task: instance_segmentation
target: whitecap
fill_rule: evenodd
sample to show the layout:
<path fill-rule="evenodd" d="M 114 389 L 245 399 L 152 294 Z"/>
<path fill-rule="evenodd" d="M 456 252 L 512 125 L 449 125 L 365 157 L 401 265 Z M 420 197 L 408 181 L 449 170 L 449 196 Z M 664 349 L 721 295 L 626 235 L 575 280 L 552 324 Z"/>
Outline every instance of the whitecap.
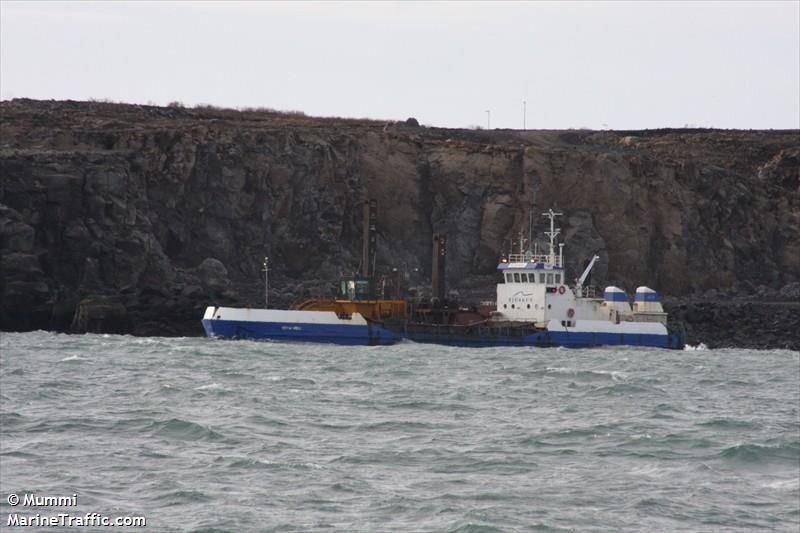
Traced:
<path fill-rule="evenodd" d="M 703 343 L 699 343 L 699 344 L 695 346 L 693 345 L 687 344 L 684 346 L 684 350 L 687 351 L 703 351 L 708 350 L 707 345 Z"/>
<path fill-rule="evenodd" d="M 569 374 L 573 374 L 578 372 L 578 370 L 573 368 L 565 367 L 546 367 L 545 371 L 550 373 Z"/>
<path fill-rule="evenodd" d="M 132 341 L 136 344 L 144 345 L 159 344 L 163 341 L 162 340 L 157 338 L 138 338 Z"/>
<path fill-rule="evenodd" d="M 597 370 L 596 373 L 610 375 L 613 381 L 627 381 L 629 376 L 625 373 L 620 371 L 607 371 Z"/>
<path fill-rule="evenodd" d="M 217 383 L 210 383 L 210 384 L 199 386 L 194 388 L 194 390 L 216 390 L 222 388 L 221 384 Z"/>
<path fill-rule="evenodd" d="M 643 476 L 655 478 L 660 478 L 664 476 L 670 472 L 666 469 L 655 465 L 649 464 L 644 466 L 634 468 L 628 472 L 636 476 Z"/>
<path fill-rule="evenodd" d="M 762 487 L 765 488 L 777 490 L 786 490 L 793 491 L 800 490 L 800 479 L 794 478 L 795 479 L 778 480 L 761 484 Z"/>

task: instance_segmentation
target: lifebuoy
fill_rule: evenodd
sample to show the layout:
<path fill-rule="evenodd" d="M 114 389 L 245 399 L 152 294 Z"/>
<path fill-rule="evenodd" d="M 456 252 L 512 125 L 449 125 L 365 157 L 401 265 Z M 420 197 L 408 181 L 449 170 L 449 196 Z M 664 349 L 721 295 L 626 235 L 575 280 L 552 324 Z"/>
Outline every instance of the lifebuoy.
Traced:
<path fill-rule="evenodd" d="M 564 285 L 561 285 L 558 290 L 559 294 L 564 294 L 566 290 L 566 289 Z"/>
<path fill-rule="evenodd" d="M 572 318 L 574 315 L 575 314 L 574 309 L 570 308 L 567 313 L 567 316 L 570 318 Z"/>

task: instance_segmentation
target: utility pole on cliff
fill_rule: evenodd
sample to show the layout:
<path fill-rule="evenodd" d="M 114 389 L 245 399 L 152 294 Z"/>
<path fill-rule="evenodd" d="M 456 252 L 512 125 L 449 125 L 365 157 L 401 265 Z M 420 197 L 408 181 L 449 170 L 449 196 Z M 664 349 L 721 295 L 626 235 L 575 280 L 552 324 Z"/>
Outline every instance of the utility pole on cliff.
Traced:
<path fill-rule="evenodd" d="M 523 131 L 526 131 L 526 114 L 527 116 L 526 109 L 526 101 L 523 101 Z"/>
<path fill-rule="evenodd" d="M 269 257 L 264 257 L 264 267 L 261 271 L 264 272 L 264 309 L 269 309 Z"/>

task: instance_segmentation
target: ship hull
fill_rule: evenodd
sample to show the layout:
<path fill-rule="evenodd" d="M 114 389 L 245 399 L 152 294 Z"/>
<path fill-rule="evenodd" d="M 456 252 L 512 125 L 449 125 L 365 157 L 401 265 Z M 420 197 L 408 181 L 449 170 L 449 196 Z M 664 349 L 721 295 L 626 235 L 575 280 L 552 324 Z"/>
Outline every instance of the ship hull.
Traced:
<path fill-rule="evenodd" d="M 668 334 L 665 327 L 659 324 L 614 324 L 597 321 L 586 321 L 584 329 L 562 327 L 554 323 L 545 328 L 538 328 L 530 324 L 494 324 L 487 322 L 467 326 L 408 323 L 404 324 L 386 324 L 387 328 L 398 336 L 415 342 L 470 347 L 498 347 L 509 346 L 554 347 L 558 346 L 580 348 L 603 346 L 636 346 L 681 349 L 684 345 L 680 336 Z"/>
<path fill-rule="evenodd" d="M 550 336 L 554 344 L 560 346 L 581 348 L 579 347 L 607 346 L 620 345 L 665 348 L 682 349 L 684 345 L 679 335 L 666 334 L 668 335 L 655 334 L 617 333 L 589 332 L 575 332 L 571 333 L 551 332 Z"/>
<path fill-rule="evenodd" d="M 420 333 L 405 335 L 405 339 L 420 343 L 437 344 L 453 346 L 474 347 L 553 347 L 584 348 L 604 346 L 634 346 L 679 349 L 683 348 L 684 344 L 678 335 L 638 334 L 627 334 L 592 332 L 567 333 L 543 331 L 543 332 L 521 337 L 503 334 L 492 334 L 480 336 L 436 333 Z"/>
<path fill-rule="evenodd" d="M 260 310 L 208 307 L 201 324 L 209 338 L 268 340 L 283 342 L 306 342 L 345 345 L 390 345 L 400 340 L 395 334 L 373 323 L 367 321 L 357 313 L 343 319 L 332 312 L 311 311 Z"/>
<path fill-rule="evenodd" d="M 538 328 L 530 324 L 492 324 L 488 322 L 469 326 L 423 324 L 405 321 L 380 322 L 364 319 L 358 313 L 343 319 L 334 313 L 319 311 L 294 311 L 260 310 L 209 307 L 202 321 L 207 336 L 216 338 L 266 340 L 282 342 L 303 342 L 344 345 L 389 345 L 405 340 L 422 343 L 468 347 L 551 347 L 560 346 L 578 348 L 601 346 L 639 346 L 665 348 L 682 348 L 683 344 L 679 336 L 661 333 L 657 327 L 631 324 L 618 325 L 587 322 L 588 331 L 558 327 Z"/>
<path fill-rule="evenodd" d="M 292 322 L 278 323 L 253 322 L 247 321 L 202 320 L 203 326 L 208 337 L 236 339 L 270 340 L 282 342 L 304 342 L 345 345 L 390 345 L 400 340 L 390 333 L 383 331 L 377 331 L 369 326 L 352 326 L 324 325 Z"/>

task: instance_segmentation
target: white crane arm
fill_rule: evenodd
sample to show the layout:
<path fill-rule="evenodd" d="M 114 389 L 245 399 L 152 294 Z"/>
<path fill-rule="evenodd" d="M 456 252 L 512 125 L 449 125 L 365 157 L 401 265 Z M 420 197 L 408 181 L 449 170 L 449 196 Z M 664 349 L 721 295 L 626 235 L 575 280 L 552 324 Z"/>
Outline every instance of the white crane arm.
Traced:
<path fill-rule="evenodd" d="M 585 281 L 594 265 L 600 257 L 598 255 L 594 255 L 588 266 L 578 280 L 577 285 L 580 289 Z"/>

